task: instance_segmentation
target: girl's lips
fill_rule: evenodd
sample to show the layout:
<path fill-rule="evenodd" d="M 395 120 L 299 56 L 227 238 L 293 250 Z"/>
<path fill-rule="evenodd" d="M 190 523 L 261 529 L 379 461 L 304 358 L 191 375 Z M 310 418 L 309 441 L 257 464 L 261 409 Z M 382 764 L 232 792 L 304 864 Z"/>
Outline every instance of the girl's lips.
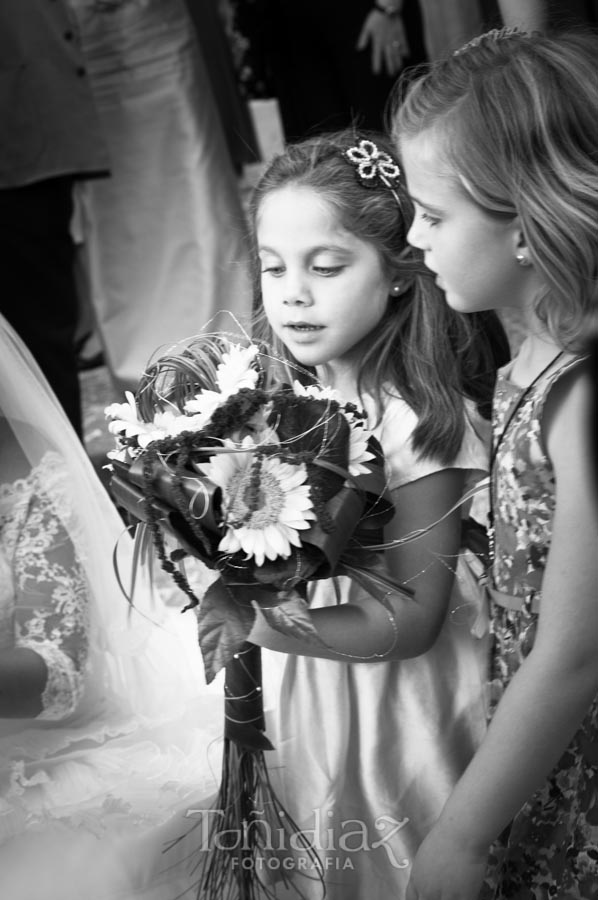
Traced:
<path fill-rule="evenodd" d="M 309 323 L 303 322 L 299 322 L 295 323 L 291 322 L 287 322 L 284 327 L 288 329 L 305 332 L 308 331 L 313 331 L 322 330 L 324 326 L 314 325 Z"/>

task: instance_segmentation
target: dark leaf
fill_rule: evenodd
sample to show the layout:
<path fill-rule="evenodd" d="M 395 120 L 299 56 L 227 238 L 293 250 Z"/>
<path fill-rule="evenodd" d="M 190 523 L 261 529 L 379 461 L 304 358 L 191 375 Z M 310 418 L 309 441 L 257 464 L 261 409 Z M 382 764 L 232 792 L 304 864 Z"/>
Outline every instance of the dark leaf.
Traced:
<path fill-rule="evenodd" d="M 206 679 L 209 684 L 218 672 L 229 662 L 246 641 L 254 621 L 255 613 L 251 605 L 237 598 L 232 589 L 228 587 L 221 578 L 211 584 L 201 601 L 198 616 L 198 637 L 205 668 Z"/>
<path fill-rule="evenodd" d="M 295 639 L 307 641 L 315 646 L 326 646 L 319 636 L 312 622 L 309 612 L 309 607 L 306 601 L 301 598 L 295 591 L 288 594 L 279 594 L 279 602 L 276 606 L 261 609 L 263 615 L 270 627 L 279 632 Z"/>

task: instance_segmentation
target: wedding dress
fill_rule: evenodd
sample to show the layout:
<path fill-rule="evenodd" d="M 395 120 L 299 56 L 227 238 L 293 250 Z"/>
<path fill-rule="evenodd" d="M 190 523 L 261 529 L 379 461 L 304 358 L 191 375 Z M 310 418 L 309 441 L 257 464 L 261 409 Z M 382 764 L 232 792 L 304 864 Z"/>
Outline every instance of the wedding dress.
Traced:
<path fill-rule="evenodd" d="M 134 587 L 132 608 L 119 587 L 117 574 L 130 591 L 127 575 L 132 568 L 132 542 L 71 427 L 33 359 L 7 323 L 0 316 L 0 655 L 25 647 L 42 657 L 48 673 L 40 714 L 33 718 L 0 718 L 0 896 L 9 900 L 130 900 L 175 900 L 193 881 L 184 860 L 185 841 L 165 852 L 166 844 L 190 829 L 189 809 L 205 806 L 218 787 L 223 716 L 221 683 L 206 687 L 196 637 L 196 620 L 192 613 L 181 615 L 184 598 L 178 591 L 152 591 L 139 580 Z"/>

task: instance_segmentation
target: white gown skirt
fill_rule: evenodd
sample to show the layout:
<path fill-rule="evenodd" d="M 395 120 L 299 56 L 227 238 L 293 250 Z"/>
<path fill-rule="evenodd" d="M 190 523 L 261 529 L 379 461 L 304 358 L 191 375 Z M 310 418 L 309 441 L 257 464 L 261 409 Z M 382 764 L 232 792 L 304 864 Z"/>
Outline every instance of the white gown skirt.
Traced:
<path fill-rule="evenodd" d="M 183 0 L 133 0 L 116 6 L 73 0 L 91 83 L 111 161 L 111 177 L 80 183 L 80 231 L 89 273 L 91 300 L 109 369 L 119 389 L 134 389 L 149 357 L 159 348 L 199 332 L 208 321 L 212 330 L 239 331 L 227 310 L 247 325 L 251 302 L 245 222 L 238 187 L 208 78 Z"/>

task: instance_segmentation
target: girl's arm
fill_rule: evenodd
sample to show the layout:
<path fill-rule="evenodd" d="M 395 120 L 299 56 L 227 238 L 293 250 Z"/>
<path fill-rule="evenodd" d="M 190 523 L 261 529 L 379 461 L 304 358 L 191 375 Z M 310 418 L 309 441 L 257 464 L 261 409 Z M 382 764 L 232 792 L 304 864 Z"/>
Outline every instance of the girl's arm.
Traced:
<path fill-rule="evenodd" d="M 551 547 L 543 582 L 542 607 L 534 647 L 506 690 L 481 747 L 452 794 L 438 822 L 421 847 L 414 864 L 408 900 L 474 900 L 478 896 L 489 846 L 547 777 L 574 736 L 598 689 L 598 662 L 595 637 L 598 633 L 597 566 L 598 504 L 596 495 L 590 429 L 593 389 L 588 371 L 557 385 L 547 401 L 545 424 L 548 451 L 556 474 L 556 506 Z"/>
<path fill-rule="evenodd" d="M 263 616 L 259 612 L 249 640 L 264 647 L 288 653 L 347 661 L 380 661 L 380 653 L 387 661 L 417 656 L 432 647 L 445 617 L 452 587 L 461 534 L 461 510 L 456 510 L 422 538 L 385 553 L 388 572 L 396 580 L 407 585 L 415 594 L 408 599 L 394 595 L 386 597 L 389 609 L 364 591 L 356 591 L 349 603 L 310 610 L 310 617 L 325 647 L 283 635 L 269 627 Z M 462 496 L 466 474 L 464 470 L 446 469 L 416 480 L 393 491 L 395 514 L 385 533 L 385 541 L 395 540 L 439 520 Z"/>

